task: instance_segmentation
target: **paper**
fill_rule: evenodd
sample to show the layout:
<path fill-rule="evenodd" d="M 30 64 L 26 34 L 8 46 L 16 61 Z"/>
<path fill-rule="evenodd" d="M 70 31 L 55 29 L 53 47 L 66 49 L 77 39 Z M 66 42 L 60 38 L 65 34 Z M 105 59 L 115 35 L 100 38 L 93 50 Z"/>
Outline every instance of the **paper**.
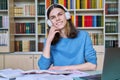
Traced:
<path fill-rule="evenodd" d="M 0 80 L 8 80 L 10 79 L 0 77 Z"/>
<path fill-rule="evenodd" d="M 89 74 L 84 72 L 78 71 L 70 71 L 56 70 L 31 70 L 25 71 L 18 69 L 3 69 L 5 70 L 0 70 L 0 76 L 1 76 L 7 79 L 16 78 L 16 80 L 73 80 L 74 77 L 80 77 L 89 76 Z"/>
<path fill-rule="evenodd" d="M 85 72 L 79 71 L 68 71 L 54 70 L 31 70 L 23 72 L 25 75 L 26 73 L 26 75 L 16 78 L 16 80 L 73 80 L 74 77 L 79 77 L 88 76 L 89 74 Z"/>
<path fill-rule="evenodd" d="M 42 79 L 48 80 L 74 80 L 72 79 L 74 78 L 63 75 L 51 75 L 47 76 L 41 78 L 43 79 L 38 78 L 40 79 L 38 80 L 44 80 Z"/>
<path fill-rule="evenodd" d="M 19 76 L 23 76 L 22 75 L 23 70 L 17 69 L 12 70 L 14 69 L 2 69 L 4 70 L 0 70 L 0 77 L 6 78 L 11 79 L 9 78 L 14 78 Z"/>
<path fill-rule="evenodd" d="M 29 74 L 19 77 L 17 77 L 16 80 L 73 80 L 73 78 L 63 75 L 58 75 L 44 74 Z"/>
<path fill-rule="evenodd" d="M 87 76 L 91 75 L 85 72 L 79 71 L 72 71 L 72 74 L 66 76 L 73 78 L 76 77 L 81 77 Z"/>

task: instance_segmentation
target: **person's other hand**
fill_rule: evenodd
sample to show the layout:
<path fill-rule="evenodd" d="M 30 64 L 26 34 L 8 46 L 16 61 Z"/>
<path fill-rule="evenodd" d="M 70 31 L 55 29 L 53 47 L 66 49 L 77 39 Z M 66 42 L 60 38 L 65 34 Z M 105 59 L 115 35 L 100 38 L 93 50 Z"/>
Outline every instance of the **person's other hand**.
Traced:
<path fill-rule="evenodd" d="M 67 66 L 53 66 L 48 69 L 50 70 L 67 70 Z"/>

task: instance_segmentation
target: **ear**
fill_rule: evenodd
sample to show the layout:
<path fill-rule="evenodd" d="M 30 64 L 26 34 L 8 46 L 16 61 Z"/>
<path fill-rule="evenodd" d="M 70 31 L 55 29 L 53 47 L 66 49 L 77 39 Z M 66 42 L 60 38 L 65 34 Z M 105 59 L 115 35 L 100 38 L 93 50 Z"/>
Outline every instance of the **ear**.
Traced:
<path fill-rule="evenodd" d="M 47 23 L 49 26 L 50 28 L 52 25 L 52 23 L 48 18 Z"/>

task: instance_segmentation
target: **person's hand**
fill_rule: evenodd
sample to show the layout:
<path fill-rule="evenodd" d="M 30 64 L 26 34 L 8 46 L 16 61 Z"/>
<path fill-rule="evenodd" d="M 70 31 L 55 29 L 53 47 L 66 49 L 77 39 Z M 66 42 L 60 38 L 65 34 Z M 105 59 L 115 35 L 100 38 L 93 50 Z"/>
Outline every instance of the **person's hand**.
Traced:
<path fill-rule="evenodd" d="M 53 66 L 48 69 L 50 70 L 67 70 L 67 66 Z"/>
<path fill-rule="evenodd" d="M 59 33 L 59 29 L 53 26 L 50 28 L 50 30 L 48 36 L 47 41 L 51 43 L 56 33 Z"/>

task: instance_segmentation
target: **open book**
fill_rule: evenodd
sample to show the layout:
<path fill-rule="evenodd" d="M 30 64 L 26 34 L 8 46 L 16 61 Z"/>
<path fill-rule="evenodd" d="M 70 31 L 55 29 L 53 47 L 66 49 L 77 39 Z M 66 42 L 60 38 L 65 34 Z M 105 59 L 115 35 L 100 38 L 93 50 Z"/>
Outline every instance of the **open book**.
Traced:
<path fill-rule="evenodd" d="M 0 70 L 0 77 L 9 78 L 7 79 L 15 78 L 19 76 L 20 76 L 24 75 L 22 74 L 24 71 L 20 69 L 14 69 L 8 68 L 10 69 L 6 69 Z"/>
<path fill-rule="evenodd" d="M 29 71 L 24 71 L 23 74 L 48 74 L 59 75 L 60 74 L 67 75 L 72 73 L 72 71 L 68 71 L 58 70 L 27 70 Z"/>

